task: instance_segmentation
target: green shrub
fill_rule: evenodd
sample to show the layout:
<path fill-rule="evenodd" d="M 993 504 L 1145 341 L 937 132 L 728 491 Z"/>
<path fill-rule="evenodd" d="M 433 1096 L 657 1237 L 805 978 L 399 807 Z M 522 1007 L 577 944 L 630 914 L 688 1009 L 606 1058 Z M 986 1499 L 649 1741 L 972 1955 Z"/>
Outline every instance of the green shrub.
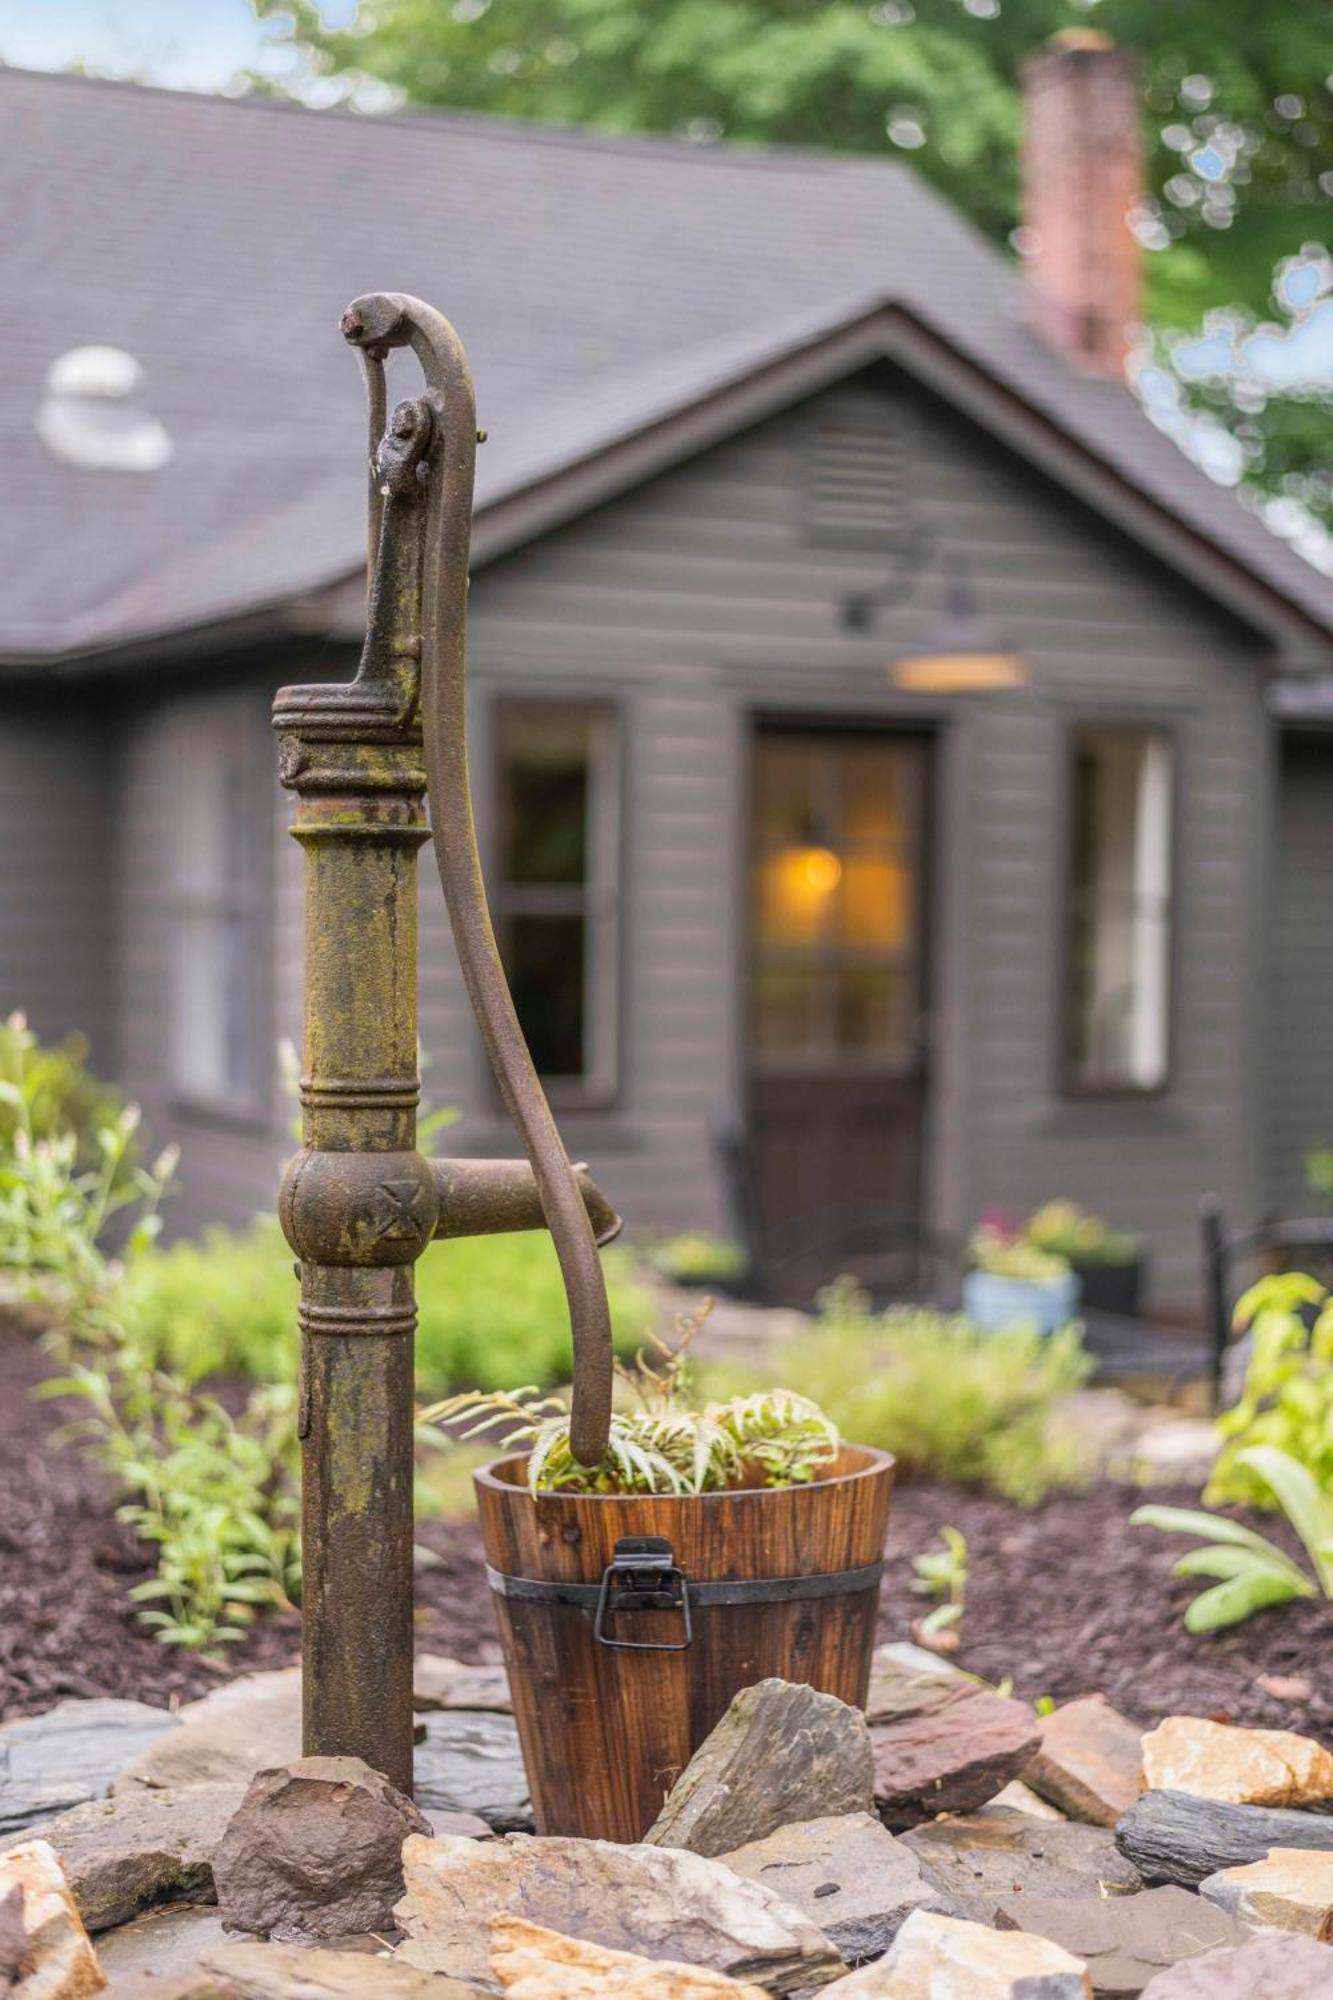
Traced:
<path fill-rule="evenodd" d="M 126 1276 L 127 1310 L 155 1363 L 191 1382 L 214 1375 L 266 1382 L 290 1379 L 295 1370 L 297 1286 L 291 1254 L 274 1219 L 260 1218 L 244 1231 L 214 1229 L 138 1263 Z M 418 1382 L 424 1394 L 437 1395 L 463 1384 L 492 1390 L 522 1379 L 550 1385 L 567 1375 L 569 1362 L 568 1318 L 557 1259 L 546 1232 L 526 1232 L 507 1236 L 446 1240 L 431 1246 L 416 1266 L 419 1321 L 416 1346 Z M 634 1282 L 630 1254 L 614 1246 L 603 1254 L 617 1346 L 624 1353 L 635 1348 L 651 1315 L 650 1300 Z"/>
<path fill-rule="evenodd" d="M 749 1268 L 748 1254 L 740 1244 L 703 1230 L 693 1230 L 641 1246 L 643 1257 L 649 1266 L 671 1282 L 686 1286 L 730 1283 L 743 1277 Z"/>
<path fill-rule="evenodd" d="M 55 1046 L 43 1047 L 20 1011 L 0 1023 L 0 1156 L 12 1151 L 16 1132 L 22 1128 L 33 1142 L 72 1134 L 80 1165 L 96 1164 L 99 1156 L 98 1133 L 115 1125 L 126 1107 L 122 1095 L 87 1070 L 88 1040 L 74 1033 Z M 129 1149 L 129 1164 L 133 1164 L 133 1149 Z"/>
<path fill-rule="evenodd" d="M 1252 1349 L 1240 1398 L 1217 1422 L 1225 1441 L 1212 1470 L 1205 1497 L 1209 1504 L 1242 1503 L 1270 1508 L 1275 1504 L 1269 1485 L 1244 1455 L 1255 1446 L 1276 1447 L 1307 1470 L 1321 1491 L 1333 1496 L 1333 1299 L 1321 1282 L 1305 1273 L 1285 1272 L 1262 1278 L 1242 1296 L 1235 1309 L 1235 1326 L 1251 1331 Z"/>
<path fill-rule="evenodd" d="M 1034 1506 L 1050 1491 L 1084 1484 L 1083 1453 L 1058 1423 L 1058 1402 L 1086 1380 L 1092 1365 L 1072 1327 L 1048 1338 L 1024 1327 L 984 1333 L 965 1317 L 907 1304 L 876 1314 L 857 1287 L 844 1279 L 821 1295 L 819 1317 L 810 1331 L 783 1345 L 774 1363 L 783 1385 L 813 1400 L 850 1440 L 890 1450 L 904 1475 L 919 1474 L 987 1486 L 1020 1505 Z"/>

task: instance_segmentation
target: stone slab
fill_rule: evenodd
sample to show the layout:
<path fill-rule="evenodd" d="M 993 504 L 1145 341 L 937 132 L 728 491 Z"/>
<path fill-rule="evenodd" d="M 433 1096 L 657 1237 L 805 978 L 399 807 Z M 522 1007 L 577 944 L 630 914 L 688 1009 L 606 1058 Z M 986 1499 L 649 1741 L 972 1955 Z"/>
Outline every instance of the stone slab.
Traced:
<path fill-rule="evenodd" d="M 100 1698 L 65 1700 L 44 1713 L 0 1724 L 0 1835 L 17 1832 L 87 1800 L 105 1797 L 123 1768 L 158 1740 L 177 1731 L 177 1718 L 168 1710 L 136 1701 Z"/>
<path fill-rule="evenodd" d="M 993 1924 L 1000 1903 L 1015 1895 L 1084 1898 L 1093 1895 L 1133 1895 L 1143 1887 L 1138 1871 L 1117 1849 L 1115 1836 L 1108 1830 L 1070 1822 L 1039 1822 L 1017 1813 L 946 1818 L 911 1830 L 900 1838 L 920 1858 L 926 1878 L 947 1897 L 954 1908 L 972 1920 Z"/>
<path fill-rule="evenodd" d="M 509 1714 L 448 1708 L 424 1715 L 424 1734 L 414 1753 L 414 1798 L 422 1812 L 465 1812 L 481 1818 L 494 1832 L 529 1831 L 533 1826 L 533 1813 L 516 1725 Z"/>
<path fill-rule="evenodd" d="M 1333 1850 L 1274 1849 L 1261 1861 L 1224 1870 L 1207 1877 L 1199 1884 L 1199 1895 L 1247 1924 L 1288 1931 L 1304 1932 L 1325 1943 L 1333 1939 Z"/>
<path fill-rule="evenodd" d="M 1092 1990 L 1084 1967 L 1073 1955 L 1046 1939 L 1019 1933 L 1000 1933 L 979 1924 L 918 1911 L 906 1920 L 887 1956 L 826 1988 L 827 2000 L 1087 2000 Z"/>
<path fill-rule="evenodd" d="M 1307 1937 L 1261 1934 L 1242 1946 L 1207 1952 L 1159 1974 L 1143 1989 L 1142 2000 L 1333 2000 L 1333 1949 Z"/>
<path fill-rule="evenodd" d="M 1099 1693 L 1065 1704 L 1040 1721 L 1041 1744 L 1023 1776 L 1029 1788 L 1072 1818 L 1110 1827 L 1134 1804 L 1142 1788 L 1141 1729 L 1118 1713 Z"/>
<path fill-rule="evenodd" d="M 485 1979 L 489 1962 L 489 1925 L 495 1917 L 512 1916 L 615 1951 L 696 1965 L 783 1993 L 817 1985 L 841 1972 L 844 1962 L 819 1929 L 770 1891 L 711 1860 L 683 1849 L 556 1837 L 510 1836 L 491 1842 L 409 1836 L 402 1851 L 407 1890 L 394 1915 L 407 1936 L 394 1955 L 403 1963 L 468 1979 Z"/>
<path fill-rule="evenodd" d="M 1165 1720 L 1142 1738 L 1143 1779 L 1146 1790 L 1174 1790 L 1221 1803 L 1253 1805 L 1276 1808 L 1303 1807 L 1333 1801 L 1333 1754 L 1313 1739 L 1288 1731 L 1240 1728 L 1199 1717 L 1175 1716 Z"/>
<path fill-rule="evenodd" d="M 1050 1939 L 1086 1964 L 1097 2000 L 1134 2000 L 1157 1973 L 1206 1951 L 1247 1942 L 1250 1928 L 1221 1910 L 1205 1905 L 1187 1890 L 1174 1886 L 1145 1891 L 1129 1898 L 1070 1898 L 1015 1897 L 1002 1902 L 997 1912 L 997 1929 L 1022 1931 Z"/>
<path fill-rule="evenodd" d="M 785 1824 L 873 1810 L 874 1770 L 870 1737 L 863 1714 L 829 1694 L 772 1677 L 742 1690 L 691 1758 L 645 1837 L 646 1842 L 712 1856 L 763 1838 Z"/>
<path fill-rule="evenodd" d="M 1010 1781 L 1023 1775 L 1041 1740 L 1036 1718 L 1026 1705 L 999 1695 L 948 1667 L 921 1668 L 889 1657 L 885 1648 L 874 1657 L 867 1712 L 874 1758 L 876 1802 L 881 1816 L 891 1829 L 900 1830 L 941 1812 L 967 1813 L 988 1802 Z"/>
<path fill-rule="evenodd" d="M 94 1933 L 126 1923 L 147 1908 L 166 1901 L 207 1902 L 213 1900 L 212 1855 L 245 1792 L 239 1785 L 209 1785 L 178 1792 L 141 1792 L 86 1802 L 43 1823 L 42 1836 L 55 1848 L 85 1925 Z M 0 1852 L 24 1838 L 20 1834 L 0 1844 Z"/>
<path fill-rule="evenodd" d="M 1273 1848 L 1333 1849 L 1333 1817 L 1308 1811 L 1225 1804 L 1174 1791 L 1147 1792 L 1116 1825 L 1115 1843 L 1150 1884 L 1175 1883 L 1191 1887 L 1220 1870 L 1263 1860 Z"/>
<path fill-rule="evenodd" d="M 736 1873 L 773 1891 L 786 1903 L 802 1911 L 828 1937 L 851 1966 L 883 1954 L 913 1908 L 942 1908 L 940 1893 L 925 1881 L 918 1857 L 868 1812 L 786 1825 L 765 1838 L 716 1857 Z"/>

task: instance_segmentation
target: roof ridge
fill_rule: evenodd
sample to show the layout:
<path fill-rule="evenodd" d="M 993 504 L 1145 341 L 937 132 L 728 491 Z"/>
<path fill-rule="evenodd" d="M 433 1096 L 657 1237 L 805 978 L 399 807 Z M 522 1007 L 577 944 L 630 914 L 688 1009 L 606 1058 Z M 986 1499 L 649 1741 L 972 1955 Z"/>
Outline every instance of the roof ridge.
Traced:
<path fill-rule="evenodd" d="M 346 105 L 313 107 L 282 93 L 209 91 L 78 71 L 27 67 L 0 61 L 0 88 L 11 79 L 36 80 L 43 86 L 58 85 L 125 96 L 136 94 L 227 112 L 241 110 L 291 116 L 305 116 L 324 122 L 394 130 L 460 129 L 498 140 L 667 157 L 677 161 L 782 170 L 796 166 L 826 172 L 874 172 L 911 180 L 914 186 L 929 188 L 929 182 L 909 163 L 889 155 L 731 138 L 701 141 L 671 132 L 618 132 L 570 123 L 512 117 L 461 107 L 410 104 L 388 113 L 359 112 Z"/>

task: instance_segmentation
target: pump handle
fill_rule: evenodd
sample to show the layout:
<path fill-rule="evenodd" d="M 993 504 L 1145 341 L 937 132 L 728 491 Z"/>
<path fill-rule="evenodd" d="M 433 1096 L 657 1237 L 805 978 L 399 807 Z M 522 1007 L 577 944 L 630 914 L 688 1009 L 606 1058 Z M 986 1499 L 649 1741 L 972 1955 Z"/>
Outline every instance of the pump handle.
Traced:
<path fill-rule="evenodd" d="M 420 708 L 434 848 L 456 949 L 472 1007 L 501 1093 L 531 1165 L 544 1219 L 553 1239 L 568 1300 L 573 1350 L 571 1449 L 581 1464 L 598 1464 L 608 1444 L 612 1385 L 612 1340 L 605 1280 L 585 1203 L 520 1027 L 498 952 L 483 883 L 469 784 L 465 705 L 465 620 L 476 442 L 475 397 L 466 355 L 454 328 L 440 313 L 408 294 L 386 293 L 358 297 L 342 317 L 342 334 L 361 353 L 367 381 L 371 430 L 370 534 L 372 569 L 378 552 L 386 498 L 404 454 L 395 455 L 395 426 L 403 437 L 429 413 L 430 444 L 405 470 L 424 486 L 425 509 L 420 580 Z M 409 345 L 422 366 L 427 394 L 386 426 L 384 357 L 390 349 Z"/>

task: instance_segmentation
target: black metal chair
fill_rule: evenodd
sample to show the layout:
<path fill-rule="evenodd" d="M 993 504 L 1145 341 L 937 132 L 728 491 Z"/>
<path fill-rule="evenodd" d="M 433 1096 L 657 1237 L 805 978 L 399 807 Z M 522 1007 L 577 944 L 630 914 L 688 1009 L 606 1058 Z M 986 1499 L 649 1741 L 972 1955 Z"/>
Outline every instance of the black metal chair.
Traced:
<path fill-rule="evenodd" d="M 1205 1300 L 1210 1340 L 1210 1385 L 1213 1411 L 1220 1408 L 1227 1352 L 1234 1338 L 1233 1319 L 1235 1304 L 1244 1287 L 1237 1279 L 1237 1266 L 1250 1265 L 1249 1280 L 1266 1270 L 1306 1269 L 1333 1289 L 1333 1218 L 1268 1218 L 1243 1231 L 1229 1232 L 1222 1203 L 1216 1195 L 1206 1195 L 1199 1206 Z"/>

